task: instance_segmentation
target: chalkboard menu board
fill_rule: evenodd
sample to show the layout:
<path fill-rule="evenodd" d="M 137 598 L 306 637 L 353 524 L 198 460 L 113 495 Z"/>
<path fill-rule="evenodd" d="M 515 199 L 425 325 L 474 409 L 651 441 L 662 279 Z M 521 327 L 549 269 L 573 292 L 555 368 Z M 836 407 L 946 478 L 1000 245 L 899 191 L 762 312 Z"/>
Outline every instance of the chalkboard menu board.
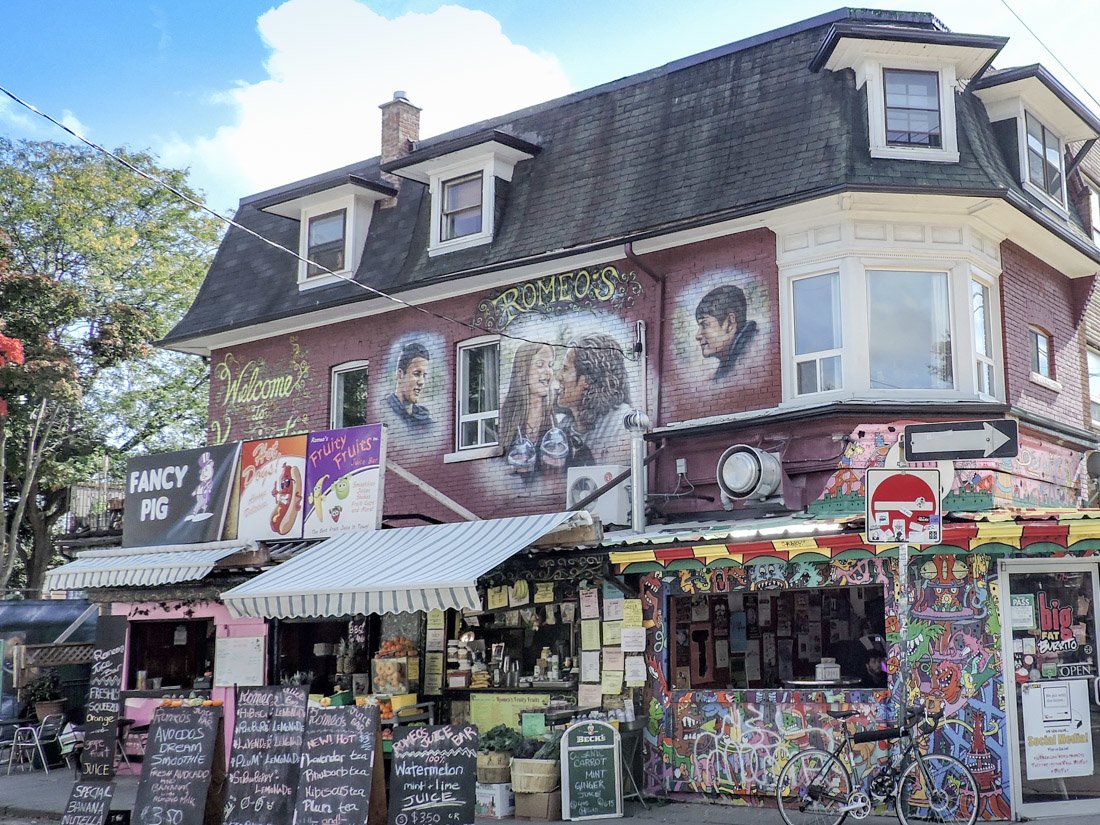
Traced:
<path fill-rule="evenodd" d="M 62 825 L 103 825 L 109 813 L 115 786 L 113 782 L 77 782 L 71 792 L 60 821 Z"/>
<path fill-rule="evenodd" d="M 618 731 L 608 723 L 597 721 L 581 721 L 568 728 L 561 741 L 561 763 L 564 818 L 571 820 L 618 817 L 622 815 L 620 748 Z"/>
<path fill-rule="evenodd" d="M 422 727 L 395 727 L 393 737 L 393 757 L 390 776 L 389 825 L 474 825 L 478 732 L 475 726 L 426 726 Z"/>
<path fill-rule="evenodd" d="M 148 737 L 134 808 L 134 825 L 201 825 L 204 821 L 212 779 L 216 776 L 224 779 L 224 751 L 221 734 L 221 707 L 161 707 L 156 710 Z M 220 808 L 221 800 L 212 800 Z"/>
<path fill-rule="evenodd" d="M 81 771 L 83 778 L 109 780 L 114 774 L 117 725 L 127 622 L 125 616 L 102 616 L 97 621 L 96 642 L 85 710 L 85 737 L 81 760 Z"/>
<path fill-rule="evenodd" d="M 330 825 L 336 821 L 344 825 L 381 825 L 385 818 L 385 795 L 381 753 L 378 747 L 380 716 L 377 706 L 350 706 L 308 709 L 305 738 L 293 825 Z"/>
<path fill-rule="evenodd" d="M 233 739 L 223 816 L 225 825 L 284 825 L 292 820 L 306 720 L 307 686 L 241 688 L 237 693 Z"/>

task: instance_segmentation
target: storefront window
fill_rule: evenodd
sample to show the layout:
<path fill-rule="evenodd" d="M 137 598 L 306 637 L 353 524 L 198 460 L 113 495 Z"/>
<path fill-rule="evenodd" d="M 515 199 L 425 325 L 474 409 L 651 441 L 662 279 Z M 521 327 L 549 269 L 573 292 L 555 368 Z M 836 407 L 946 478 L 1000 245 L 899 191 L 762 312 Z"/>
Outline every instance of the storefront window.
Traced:
<path fill-rule="evenodd" d="M 675 688 L 737 688 L 766 689 L 785 687 L 797 682 L 824 682 L 842 687 L 885 688 L 885 616 L 883 587 L 877 586 L 750 591 L 673 597 L 670 607 L 675 629 L 671 639 L 670 663 Z"/>
<path fill-rule="evenodd" d="M 209 688 L 214 656 L 214 623 L 209 620 L 174 620 L 170 621 L 146 621 L 132 622 L 130 626 L 130 650 L 128 684 L 132 689 L 145 690 Z"/>

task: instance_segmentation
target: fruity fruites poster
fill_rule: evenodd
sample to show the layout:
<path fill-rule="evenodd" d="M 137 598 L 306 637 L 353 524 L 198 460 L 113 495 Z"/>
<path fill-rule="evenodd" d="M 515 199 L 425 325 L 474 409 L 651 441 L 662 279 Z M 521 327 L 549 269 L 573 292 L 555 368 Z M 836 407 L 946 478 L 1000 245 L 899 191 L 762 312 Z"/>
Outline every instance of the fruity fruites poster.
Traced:
<path fill-rule="evenodd" d="M 308 438 L 304 435 L 248 441 L 242 445 L 239 506 L 238 511 L 238 537 L 242 539 L 297 538 L 302 536 L 302 527 L 305 486 L 305 456 Z"/>
<path fill-rule="evenodd" d="M 306 460 L 306 497 L 304 534 L 308 537 L 325 536 L 351 529 L 375 529 L 380 525 L 383 495 L 382 484 L 385 462 L 385 426 L 374 424 L 310 434 Z"/>

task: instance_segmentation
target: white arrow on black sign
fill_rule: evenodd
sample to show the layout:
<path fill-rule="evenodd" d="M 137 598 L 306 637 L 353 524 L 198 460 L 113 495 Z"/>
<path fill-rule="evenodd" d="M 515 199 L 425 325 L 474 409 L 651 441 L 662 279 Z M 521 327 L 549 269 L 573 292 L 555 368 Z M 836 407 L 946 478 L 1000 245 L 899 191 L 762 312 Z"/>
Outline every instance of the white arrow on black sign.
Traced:
<path fill-rule="evenodd" d="M 960 460 L 973 459 L 1015 457 L 1019 452 L 1018 427 L 1016 420 L 1003 419 L 988 421 L 947 422 L 930 424 L 909 425 L 905 428 L 903 436 L 904 457 L 906 461 Z"/>

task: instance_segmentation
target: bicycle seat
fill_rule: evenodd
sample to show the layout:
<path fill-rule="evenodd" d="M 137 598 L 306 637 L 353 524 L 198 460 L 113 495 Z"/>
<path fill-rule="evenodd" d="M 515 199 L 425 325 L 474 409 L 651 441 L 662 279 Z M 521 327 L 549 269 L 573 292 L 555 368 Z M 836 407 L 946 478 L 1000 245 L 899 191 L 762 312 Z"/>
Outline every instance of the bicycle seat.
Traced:
<path fill-rule="evenodd" d="M 829 710 L 825 712 L 832 718 L 839 720 L 848 718 L 852 716 L 858 715 L 858 712 L 853 710 Z"/>

